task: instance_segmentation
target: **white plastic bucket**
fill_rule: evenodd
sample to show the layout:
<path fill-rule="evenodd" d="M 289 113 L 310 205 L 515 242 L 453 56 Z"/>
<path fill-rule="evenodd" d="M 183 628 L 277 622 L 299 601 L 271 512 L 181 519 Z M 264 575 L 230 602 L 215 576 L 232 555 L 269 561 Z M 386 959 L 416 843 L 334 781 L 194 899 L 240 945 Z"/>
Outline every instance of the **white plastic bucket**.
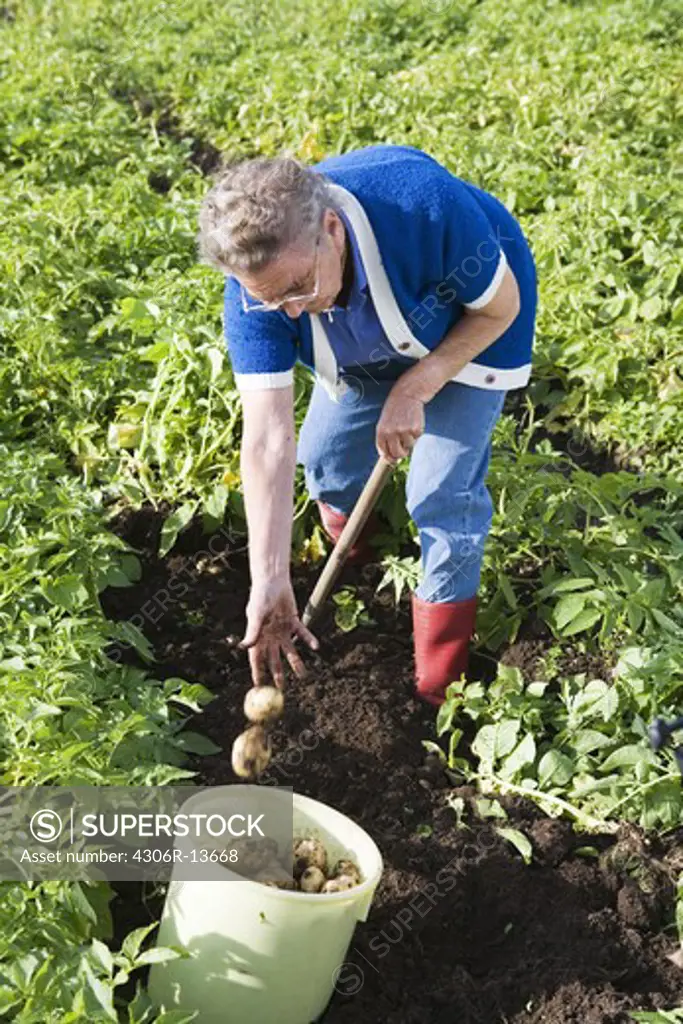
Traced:
<path fill-rule="evenodd" d="M 227 880 L 238 877 L 221 864 L 213 865 L 211 881 L 170 881 L 156 943 L 185 947 L 192 957 L 151 965 L 148 992 L 155 1004 L 188 1012 L 199 1011 L 195 1024 L 311 1024 L 323 1013 L 332 995 L 337 972 L 344 962 L 357 922 L 366 920 L 383 868 L 380 852 L 369 835 L 347 817 L 317 800 L 293 794 L 293 833 L 310 835 L 323 841 L 332 860 L 349 856 L 358 864 L 364 881 L 353 889 L 334 894 L 312 894 L 275 889 L 250 880 Z M 225 786 L 191 798 L 182 805 L 183 813 L 223 811 L 236 787 Z M 292 793 L 260 787 L 260 801 L 292 800 Z"/>

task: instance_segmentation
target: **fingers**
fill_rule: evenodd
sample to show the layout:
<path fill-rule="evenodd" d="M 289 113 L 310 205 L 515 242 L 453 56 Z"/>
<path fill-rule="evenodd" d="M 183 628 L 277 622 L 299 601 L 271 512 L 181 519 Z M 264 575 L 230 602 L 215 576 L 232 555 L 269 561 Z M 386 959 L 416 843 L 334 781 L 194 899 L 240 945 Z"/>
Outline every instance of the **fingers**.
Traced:
<path fill-rule="evenodd" d="M 267 681 L 266 672 L 266 649 L 263 645 L 259 644 L 249 648 L 248 653 L 249 661 L 253 684 L 255 686 L 265 685 Z"/>
<path fill-rule="evenodd" d="M 287 641 L 283 646 L 287 660 L 292 670 L 298 678 L 305 678 L 307 674 L 307 669 L 300 655 L 292 641 Z"/>
<path fill-rule="evenodd" d="M 310 648 L 317 651 L 319 648 L 319 641 L 309 629 L 298 620 L 295 629 L 295 634 L 303 639 Z"/>
<path fill-rule="evenodd" d="M 251 647 L 257 640 L 262 627 L 262 620 L 255 618 L 248 619 L 246 631 L 244 636 L 237 646 L 243 649 Z"/>
<path fill-rule="evenodd" d="M 281 689 L 284 687 L 284 672 L 280 654 L 280 645 L 277 643 L 271 643 L 268 648 L 268 663 L 271 675 L 275 686 Z"/>
<path fill-rule="evenodd" d="M 300 638 L 313 650 L 319 650 L 319 641 L 299 619 L 295 618 L 286 628 L 281 625 L 274 629 L 263 629 L 259 632 L 249 626 L 244 638 L 238 646 L 248 649 L 249 661 L 253 686 L 268 685 L 268 675 L 272 677 L 273 684 L 279 688 L 283 688 L 285 684 L 285 675 L 281 656 L 283 652 L 295 676 L 303 679 L 307 673 L 306 667 L 295 645 L 295 641 Z"/>
<path fill-rule="evenodd" d="M 249 649 L 249 657 L 253 686 L 267 685 L 268 681 L 267 676 L 269 674 L 274 685 L 281 689 L 284 688 L 285 682 L 284 670 L 281 658 L 281 651 L 283 651 L 292 670 L 298 678 L 305 678 L 307 674 L 307 669 L 299 653 L 291 640 L 282 640 L 256 645 Z"/>
<path fill-rule="evenodd" d="M 396 462 L 409 455 L 417 439 L 420 436 L 418 432 L 408 431 L 402 433 L 383 431 L 378 431 L 376 443 L 377 448 L 380 454 L 391 461 Z"/>

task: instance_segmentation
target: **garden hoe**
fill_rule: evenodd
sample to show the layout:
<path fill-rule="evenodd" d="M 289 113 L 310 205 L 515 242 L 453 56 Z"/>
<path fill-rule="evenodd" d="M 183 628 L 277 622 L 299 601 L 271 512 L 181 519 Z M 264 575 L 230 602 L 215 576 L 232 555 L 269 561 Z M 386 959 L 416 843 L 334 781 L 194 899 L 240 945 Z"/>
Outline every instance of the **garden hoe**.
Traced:
<path fill-rule="evenodd" d="M 393 463 L 380 456 L 364 488 L 341 533 L 305 607 L 301 620 L 304 625 L 308 627 L 319 612 L 330 593 L 342 569 L 349 552 L 357 540 L 377 501 L 393 469 Z"/>

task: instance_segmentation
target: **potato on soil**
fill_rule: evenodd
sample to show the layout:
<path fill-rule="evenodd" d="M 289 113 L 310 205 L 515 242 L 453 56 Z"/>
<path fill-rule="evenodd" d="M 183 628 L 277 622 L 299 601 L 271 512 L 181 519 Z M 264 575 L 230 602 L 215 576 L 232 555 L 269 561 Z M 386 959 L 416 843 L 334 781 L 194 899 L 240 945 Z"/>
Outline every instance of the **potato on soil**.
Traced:
<path fill-rule="evenodd" d="M 272 751 L 270 741 L 266 732 L 260 725 L 254 725 L 238 736 L 233 745 L 232 752 L 232 767 L 236 775 L 243 778 L 252 778 L 261 774 L 269 763 Z"/>
<path fill-rule="evenodd" d="M 326 881 L 325 876 L 321 870 L 315 866 L 309 866 L 303 873 L 299 881 L 299 885 L 302 892 L 316 893 L 321 891 Z"/>
<path fill-rule="evenodd" d="M 244 712 L 247 719 L 253 723 L 262 724 L 271 723 L 282 715 L 284 707 L 284 697 L 282 691 L 274 686 L 261 685 L 254 687 L 247 692 L 244 702 Z"/>
<path fill-rule="evenodd" d="M 319 840 L 312 838 L 305 838 L 295 841 L 293 853 L 294 869 L 294 876 L 298 878 L 308 867 L 316 867 L 325 875 L 327 871 L 327 853 L 324 846 Z"/>

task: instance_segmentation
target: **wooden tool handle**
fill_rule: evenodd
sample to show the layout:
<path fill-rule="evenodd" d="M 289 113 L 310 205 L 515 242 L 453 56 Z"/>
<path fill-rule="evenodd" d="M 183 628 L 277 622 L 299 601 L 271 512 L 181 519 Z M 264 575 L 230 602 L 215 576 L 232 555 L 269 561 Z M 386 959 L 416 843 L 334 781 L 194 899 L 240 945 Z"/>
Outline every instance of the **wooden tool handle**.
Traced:
<path fill-rule="evenodd" d="M 329 595 L 346 560 L 348 553 L 358 538 L 393 468 L 393 464 L 380 456 L 318 580 L 304 610 L 301 620 L 308 627 Z"/>

